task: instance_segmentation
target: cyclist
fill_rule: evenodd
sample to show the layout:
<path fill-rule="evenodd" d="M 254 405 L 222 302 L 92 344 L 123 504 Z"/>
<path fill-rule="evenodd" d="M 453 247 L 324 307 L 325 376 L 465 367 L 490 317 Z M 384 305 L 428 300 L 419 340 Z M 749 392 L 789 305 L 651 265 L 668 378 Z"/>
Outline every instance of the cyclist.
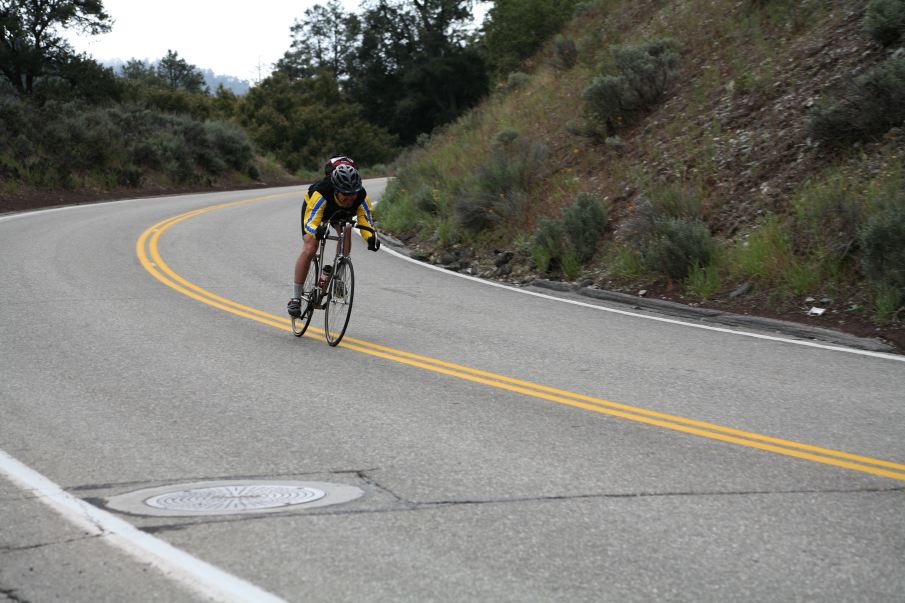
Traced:
<path fill-rule="evenodd" d="M 303 245 L 295 265 L 294 272 L 293 296 L 286 307 L 290 316 L 297 317 L 301 315 L 303 292 L 303 284 L 307 276 L 312 257 L 317 253 L 318 241 L 326 237 L 328 228 L 328 220 L 337 220 L 342 217 L 357 217 L 358 224 L 372 228 L 371 216 L 372 208 L 371 202 L 362 184 L 361 176 L 355 167 L 348 163 L 341 163 L 332 170 L 331 176 L 312 186 L 305 198 L 302 211 Z M 367 243 L 369 250 L 377 252 L 381 244 L 374 232 L 361 229 L 360 233 Z M 351 230 L 347 230 L 343 246 L 343 254 L 348 255 L 351 249 Z"/>

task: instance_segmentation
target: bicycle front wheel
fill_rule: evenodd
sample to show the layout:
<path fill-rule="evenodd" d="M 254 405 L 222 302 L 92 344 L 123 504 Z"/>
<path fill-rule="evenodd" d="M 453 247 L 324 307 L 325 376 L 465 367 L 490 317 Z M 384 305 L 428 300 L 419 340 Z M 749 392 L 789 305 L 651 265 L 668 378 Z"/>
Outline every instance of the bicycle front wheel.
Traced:
<path fill-rule="evenodd" d="M 315 283 L 318 277 L 318 260 L 316 255 L 311 260 L 308 273 L 305 280 L 303 288 L 303 293 L 307 299 L 302 299 L 303 306 L 301 316 L 299 317 L 292 317 L 291 324 L 293 334 L 297 337 L 301 337 L 306 331 L 311 321 L 314 310 Z"/>
<path fill-rule="evenodd" d="M 350 318 L 354 294 L 354 273 L 350 258 L 341 258 L 338 263 L 329 286 L 329 299 L 325 312 L 326 329 L 325 333 L 327 342 L 332 346 L 338 345 L 345 333 Z"/>

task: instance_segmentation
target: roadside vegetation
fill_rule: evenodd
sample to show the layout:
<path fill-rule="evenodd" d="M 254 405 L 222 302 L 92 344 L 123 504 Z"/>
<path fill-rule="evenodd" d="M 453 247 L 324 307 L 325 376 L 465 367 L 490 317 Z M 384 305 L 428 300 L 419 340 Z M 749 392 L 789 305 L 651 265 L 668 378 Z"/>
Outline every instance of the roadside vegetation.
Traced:
<path fill-rule="evenodd" d="M 901 325 L 905 315 L 905 105 L 905 3 L 901 0 L 781 0 L 657 2 L 653 1 L 597 0 L 573 4 L 565 27 L 528 60 L 515 65 L 482 105 L 403 153 L 397 164 L 398 177 L 379 207 L 381 224 L 438 263 L 449 248 L 474 249 L 470 272 L 500 276 L 494 261 L 504 249 L 514 256 L 506 277 L 526 282 L 539 277 L 627 291 L 647 290 L 688 303 L 729 304 L 757 313 L 800 314 L 815 304 L 830 308 L 833 327 L 858 318 L 889 326 Z"/>
<path fill-rule="evenodd" d="M 261 178 L 300 181 L 318 176 L 325 159 L 338 153 L 352 154 L 365 169 L 383 173 L 402 147 L 475 106 L 487 92 L 493 63 L 480 50 L 479 35 L 471 27 L 471 1 L 437 0 L 418 4 L 397 0 L 377 0 L 355 14 L 335 0 L 306 9 L 294 23 L 286 23 L 294 41 L 269 75 L 240 97 L 222 86 L 208 90 L 203 71 L 181 58 L 175 49 L 153 64 L 131 59 L 114 70 L 74 51 L 63 35 L 66 30 L 88 36 L 103 33 L 115 26 L 101 2 L 0 0 L 0 196 L 8 199 L 40 191 L 102 191 L 125 188 L 165 190 L 186 187 L 252 185 Z"/>

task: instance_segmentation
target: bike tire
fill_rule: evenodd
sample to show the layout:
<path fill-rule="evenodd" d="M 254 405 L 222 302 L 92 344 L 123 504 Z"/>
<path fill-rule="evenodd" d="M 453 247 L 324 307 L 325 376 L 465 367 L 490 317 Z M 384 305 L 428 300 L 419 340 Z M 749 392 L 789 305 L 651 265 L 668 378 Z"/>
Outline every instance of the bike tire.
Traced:
<path fill-rule="evenodd" d="M 297 337 L 303 336 L 307 329 L 311 321 L 314 312 L 315 304 L 314 305 L 315 286 L 319 273 L 318 268 L 319 266 L 317 256 L 313 256 L 308 273 L 303 286 L 303 292 L 307 297 L 308 301 L 300 317 L 292 317 L 291 324 L 293 334 Z"/>
<path fill-rule="evenodd" d="M 329 297 L 325 312 L 325 334 L 328 344 L 334 347 L 338 345 L 344 336 L 350 318 L 354 296 L 354 273 L 350 258 L 341 258 L 337 265 L 329 286 Z"/>

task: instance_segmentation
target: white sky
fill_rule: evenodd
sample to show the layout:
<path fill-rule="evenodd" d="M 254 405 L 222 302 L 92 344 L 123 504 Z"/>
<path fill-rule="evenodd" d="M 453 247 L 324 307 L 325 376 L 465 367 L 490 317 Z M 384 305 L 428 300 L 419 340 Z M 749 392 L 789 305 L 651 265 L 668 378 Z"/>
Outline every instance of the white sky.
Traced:
<path fill-rule="evenodd" d="M 296 19 L 302 18 L 306 9 L 316 4 L 326 4 L 326 0 L 256 0 L 252 3 L 245 0 L 157 0 L 150 2 L 135 0 L 103 0 L 104 8 L 114 21 L 111 33 L 96 36 L 68 35 L 76 51 L 86 52 L 98 61 L 135 58 L 152 61 L 163 57 L 169 48 L 176 51 L 181 58 L 201 69 L 210 69 L 220 75 L 230 75 L 253 82 L 269 75 L 272 66 L 289 48 L 291 43 L 290 28 Z M 358 12 L 359 0 L 341 0 L 350 11 Z"/>

